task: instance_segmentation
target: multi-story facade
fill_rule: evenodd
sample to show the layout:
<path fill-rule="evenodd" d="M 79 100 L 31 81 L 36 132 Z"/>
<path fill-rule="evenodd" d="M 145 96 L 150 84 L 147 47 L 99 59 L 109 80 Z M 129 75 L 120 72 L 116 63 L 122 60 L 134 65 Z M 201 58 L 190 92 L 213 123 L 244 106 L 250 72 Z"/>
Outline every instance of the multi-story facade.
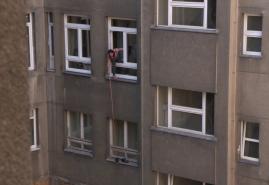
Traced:
<path fill-rule="evenodd" d="M 30 117 L 33 130 L 32 143 L 33 178 L 35 183 L 46 183 L 54 185 L 66 184 L 113 185 L 183 185 L 187 184 L 216 185 L 268 185 L 269 177 L 267 173 L 269 166 L 267 158 L 266 133 L 268 128 L 266 112 L 269 108 L 267 93 L 269 89 L 266 52 L 268 40 L 266 35 L 268 2 L 263 1 L 207 0 L 128 0 L 124 1 L 114 0 L 78 0 L 74 1 L 52 0 L 28 0 L 26 27 L 28 32 L 30 101 L 32 111 Z M 118 56 L 112 62 L 108 55 L 112 52 Z"/>

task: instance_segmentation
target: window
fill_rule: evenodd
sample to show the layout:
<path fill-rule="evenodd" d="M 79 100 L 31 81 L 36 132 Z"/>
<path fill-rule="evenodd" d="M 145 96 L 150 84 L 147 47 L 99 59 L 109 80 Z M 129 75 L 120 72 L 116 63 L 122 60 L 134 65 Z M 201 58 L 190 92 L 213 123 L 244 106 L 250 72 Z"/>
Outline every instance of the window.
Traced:
<path fill-rule="evenodd" d="M 241 158 L 253 161 L 258 161 L 259 159 L 259 125 L 258 123 L 248 122 L 242 121 L 241 126 Z"/>
<path fill-rule="evenodd" d="M 166 127 L 199 134 L 214 135 L 214 95 L 210 93 L 190 91 L 164 87 L 159 86 L 157 89 L 157 122 L 158 126 L 162 127 Z"/>
<path fill-rule="evenodd" d="M 39 146 L 39 131 L 38 114 L 38 109 L 33 109 L 30 114 L 30 120 L 31 136 L 31 147 L 30 147 L 32 151 L 40 149 Z"/>
<path fill-rule="evenodd" d="M 261 56 L 262 46 L 262 16 L 258 15 L 251 15 L 245 14 L 244 17 L 244 29 L 243 48 L 243 54 L 247 55 L 260 56 Z"/>
<path fill-rule="evenodd" d="M 91 153 L 92 151 L 92 123 L 90 115 L 84 113 L 71 111 L 67 111 L 67 131 L 68 129 L 67 138 L 67 147 L 70 149 L 83 151 Z"/>
<path fill-rule="evenodd" d="M 116 77 L 121 78 L 132 80 L 137 80 L 137 36 L 136 21 L 132 20 L 114 19 L 109 19 L 108 23 L 109 27 L 109 49 L 121 49 L 118 53 L 117 59 L 115 63 L 115 74 Z M 109 66 L 108 73 L 109 76 L 112 76 L 112 71 L 111 67 L 114 67 L 114 66 Z"/>
<path fill-rule="evenodd" d="M 47 65 L 48 70 L 55 70 L 54 55 L 54 20 L 53 15 L 50 11 L 49 13 L 47 13 L 48 29 L 48 55 L 49 53 L 48 60 L 48 67 Z"/>
<path fill-rule="evenodd" d="M 157 25 L 165 25 L 178 27 L 189 28 L 216 29 L 216 0 L 158 0 L 157 13 Z"/>
<path fill-rule="evenodd" d="M 71 16 L 66 15 L 65 18 L 65 42 L 66 70 L 68 71 L 82 73 L 87 74 L 91 74 L 91 67 L 90 69 L 91 61 L 91 48 L 90 27 L 90 21 L 87 17 Z"/>
<path fill-rule="evenodd" d="M 34 70 L 35 68 L 35 64 L 34 47 L 34 34 L 33 27 L 34 17 L 34 13 L 28 13 L 26 17 L 27 21 L 26 25 L 27 29 L 26 32 L 27 30 L 27 36 L 28 40 L 27 44 L 28 48 L 28 70 Z"/>
<path fill-rule="evenodd" d="M 213 185 L 208 183 L 196 181 L 189 179 L 183 178 L 169 174 L 157 173 L 157 181 L 156 185 Z"/>
<path fill-rule="evenodd" d="M 110 157 L 115 159 L 116 162 L 123 163 L 127 163 L 135 165 L 137 165 L 138 159 L 138 128 L 136 123 L 118 120 L 110 120 L 109 126 L 110 134 Z"/>

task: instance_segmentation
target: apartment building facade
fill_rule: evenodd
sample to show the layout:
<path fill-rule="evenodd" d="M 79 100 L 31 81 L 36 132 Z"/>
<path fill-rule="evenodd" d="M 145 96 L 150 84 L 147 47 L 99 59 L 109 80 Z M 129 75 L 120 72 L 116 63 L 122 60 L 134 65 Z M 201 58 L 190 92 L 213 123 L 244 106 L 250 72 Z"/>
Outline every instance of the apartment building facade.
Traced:
<path fill-rule="evenodd" d="M 34 183 L 45 183 L 55 185 L 67 184 L 112 185 L 130 184 L 135 185 L 183 185 L 187 184 L 216 185 L 261 185 L 268 184 L 269 178 L 267 173 L 269 166 L 267 158 L 266 133 L 267 127 L 267 85 L 266 54 L 267 42 L 266 29 L 267 11 L 269 3 L 261 0 L 253 2 L 246 0 L 237 1 L 227 0 L 128 0 L 124 1 L 114 0 L 107 1 L 87 0 L 27 0 L 26 30 L 28 34 L 30 99 L 31 109 L 30 117 L 32 129 L 32 144 L 31 149 Z M 108 57 L 112 53 L 115 58 Z"/>

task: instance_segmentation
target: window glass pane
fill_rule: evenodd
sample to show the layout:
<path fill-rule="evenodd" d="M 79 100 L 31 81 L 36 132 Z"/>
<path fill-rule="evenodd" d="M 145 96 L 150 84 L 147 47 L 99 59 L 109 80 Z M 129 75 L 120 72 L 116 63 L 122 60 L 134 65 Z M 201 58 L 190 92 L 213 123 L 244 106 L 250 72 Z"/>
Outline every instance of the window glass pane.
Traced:
<path fill-rule="evenodd" d="M 72 142 L 71 140 L 70 145 L 71 147 L 80 148 L 81 148 L 81 144 L 76 142 Z"/>
<path fill-rule="evenodd" d="M 175 176 L 174 175 L 173 184 L 174 185 L 203 185 L 203 183 L 201 182 L 188 179 Z"/>
<path fill-rule="evenodd" d="M 53 17 L 53 16 L 52 12 L 49 12 L 48 15 L 49 19 L 49 23 L 53 23 L 54 22 Z"/>
<path fill-rule="evenodd" d="M 83 57 L 90 57 L 91 55 L 91 44 L 90 31 L 86 30 L 82 30 L 82 53 Z"/>
<path fill-rule="evenodd" d="M 123 48 L 123 33 L 121 32 L 113 32 L 113 48 Z M 122 63 L 123 61 L 123 51 L 119 51 L 118 53 L 117 60 L 116 62 L 118 63 Z"/>
<path fill-rule="evenodd" d="M 68 16 L 67 18 L 67 22 L 70 23 L 85 24 L 90 24 L 90 20 L 86 17 L 72 16 Z"/>
<path fill-rule="evenodd" d="M 31 145 L 34 145 L 35 144 L 34 133 L 34 119 L 30 119 L 30 123 L 31 137 Z"/>
<path fill-rule="evenodd" d="M 118 146 L 124 147 L 124 122 L 119 120 L 114 120 L 113 127 L 113 145 Z"/>
<path fill-rule="evenodd" d="M 92 140 L 92 128 L 91 117 L 89 115 L 85 114 L 83 114 L 84 120 L 84 139 L 88 140 Z"/>
<path fill-rule="evenodd" d="M 200 92 L 189 91 L 176 89 L 172 89 L 172 103 L 173 105 L 177 105 L 189 107 L 200 108 L 201 110 L 202 106 L 202 93 Z"/>
<path fill-rule="evenodd" d="M 117 27 L 125 27 L 132 28 L 136 28 L 136 21 L 134 20 L 126 20 L 112 19 L 111 25 Z"/>
<path fill-rule="evenodd" d="M 124 75 L 135 76 L 136 78 L 137 74 L 137 70 L 135 69 L 126 68 L 122 67 L 116 67 L 116 74 Z"/>
<path fill-rule="evenodd" d="M 128 51 L 128 62 L 133 63 L 137 63 L 137 50 L 136 35 L 134 34 L 127 34 L 127 39 L 128 49 L 127 47 Z"/>
<path fill-rule="evenodd" d="M 177 25 L 181 25 L 198 26 L 203 26 L 203 9 L 201 8 L 189 8 L 173 7 L 172 10 L 173 10 L 172 17 L 172 24 Z"/>
<path fill-rule="evenodd" d="M 206 105 L 206 134 L 213 135 L 214 133 L 214 94 L 208 93 L 207 92 Z"/>
<path fill-rule="evenodd" d="M 69 61 L 69 68 L 79 69 L 84 70 L 90 70 L 90 64 L 80 63 L 82 62 Z"/>
<path fill-rule="evenodd" d="M 166 174 L 160 173 L 158 174 L 159 180 L 158 178 L 159 182 L 159 185 L 168 185 L 168 175 Z"/>
<path fill-rule="evenodd" d="M 36 113 L 36 118 L 35 116 L 36 122 L 36 141 L 37 143 L 35 144 L 39 145 L 39 122 L 38 118 L 39 112 L 38 114 L 38 109 L 35 109 Z"/>
<path fill-rule="evenodd" d="M 158 24 L 161 25 L 168 25 L 168 0 L 158 0 L 158 15 L 159 13 L 158 18 Z"/>
<path fill-rule="evenodd" d="M 80 113 L 78 112 L 74 112 L 70 111 L 70 136 L 76 138 L 81 138 L 81 131 L 80 120 L 81 122 L 80 117 Z"/>
<path fill-rule="evenodd" d="M 202 131 L 202 116 L 200 115 L 195 114 L 187 113 L 176 111 L 172 111 L 172 126 L 175 127 L 186 129 L 188 129 L 198 131 Z"/>
<path fill-rule="evenodd" d="M 113 156 L 124 157 L 125 157 L 125 153 L 120 151 L 114 150 L 113 149 L 112 154 Z"/>
<path fill-rule="evenodd" d="M 158 91 L 159 95 L 158 100 L 159 101 L 158 114 L 159 118 L 157 119 L 159 119 L 158 123 L 161 127 L 162 126 L 168 127 L 168 101 L 167 103 L 168 97 L 168 89 L 167 87 L 163 87 L 159 86 L 159 93 Z"/>
<path fill-rule="evenodd" d="M 255 158 L 259 158 L 259 143 L 249 142 L 250 141 L 245 141 L 245 147 L 244 156 L 252 157 Z"/>
<path fill-rule="evenodd" d="M 246 125 L 246 138 L 256 139 L 259 140 L 259 125 L 260 124 L 256 123 L 247 122 Z"/>
<path fill-rule="evenodd" d="M 208 28 L 215 29 L 216 27 L 216 0 L 208 0 L 208 6 L 207 25 Z"/>
<path fill-rule="evenodd" d="M 262 40 L 261 38 L 248 37 L 247 40 L 247 51 L 260 52 L 261 52 L 261 48 Z"/>
<path fill-rule="evenodd" d="M 55 27 L 51 26 L 51 44 L 50 42 L 51 46 L 51 52 L 53 53 L 51 53 L 53 57 L 54 55 L 54 28 Z"/>
<path fill-rule="evenodd" d="M 68 29 L 68 52 L 69 50 L 68 54 L 71 56 L 78 56 L 78 30 L 74 29 Z"/>
<path fill-rule="evenodd" d="M 247 19 L 248 19 L 247 24 L 248 22 L 247 26 L 247 30 L 249 30 L 262 31 L 262 16 L 248 16 Z"/>
<path fill-rule="evenodd" d="M 32 15 L 28 14 L 26 16 L 26 21 L 28 24 L 31 20 L 30 19 L 30 16 Z"/>
<path fill-rule="evenodd" d="M 27 27 L 26 32 L 27 35 L 26 36 L 28 40 L 28 42 L 26 42 L 28 51 L 27 54 L 28 67 L 32 66 L 31 65 L 30 56 L 31 55 L 30 52 L 30 42 L 31 42 L 30 38 L 30 34 L 29 27 Z"/>
<path fill-rule="evenodd" d="M 137 124 L 135 123 L 128 122 L 128 148 L 136 150 L 138 150 L 138 131 Z"/>

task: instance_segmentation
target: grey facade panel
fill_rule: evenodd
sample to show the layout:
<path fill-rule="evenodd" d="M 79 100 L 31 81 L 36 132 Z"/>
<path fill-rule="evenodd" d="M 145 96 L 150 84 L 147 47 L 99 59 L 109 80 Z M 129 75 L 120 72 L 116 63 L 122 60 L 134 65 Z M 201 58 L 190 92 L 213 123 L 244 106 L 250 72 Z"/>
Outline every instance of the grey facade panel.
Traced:
<path fill-rule="evenodd" d="M 151 32 L 151 80 L 153 84 L 172 87 L 180 89 L 209 92 L 216 92 L 216 41 L 217 35 L 215 34 L 180 31 L 175 31 L 159 30 L 153 29 Z"/>
<path fill-rule="evenodd" d="M 154 171 L 156 171 L 168 174 L 173 174 L 177 176 L 210 183 L 215 184 L 215 143 L 212 141 L 207 141 L 203 139 L 192 138 L 188 136 L 184 136 L 157 131 L 152 131 L 152 167 Z"/>

